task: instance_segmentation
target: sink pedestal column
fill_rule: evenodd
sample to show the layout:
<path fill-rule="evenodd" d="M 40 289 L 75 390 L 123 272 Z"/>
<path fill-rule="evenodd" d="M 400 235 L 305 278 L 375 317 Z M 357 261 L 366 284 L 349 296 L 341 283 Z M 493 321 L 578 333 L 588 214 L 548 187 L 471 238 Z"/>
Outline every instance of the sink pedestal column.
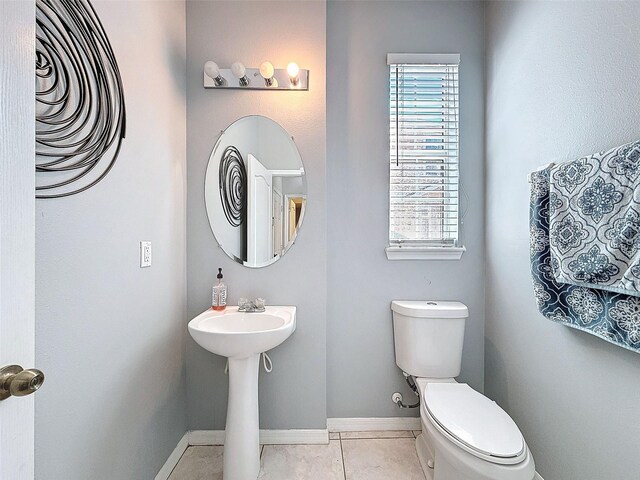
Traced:
<path fill-rule="evenodd" d="M 260 354 L 255 354 L 245 358 L 229 358 L 229 391 L 224 450 L 223 471 L 223 480 L 256 480 L 260 469 L 258 390 L 258 379 Z"/>

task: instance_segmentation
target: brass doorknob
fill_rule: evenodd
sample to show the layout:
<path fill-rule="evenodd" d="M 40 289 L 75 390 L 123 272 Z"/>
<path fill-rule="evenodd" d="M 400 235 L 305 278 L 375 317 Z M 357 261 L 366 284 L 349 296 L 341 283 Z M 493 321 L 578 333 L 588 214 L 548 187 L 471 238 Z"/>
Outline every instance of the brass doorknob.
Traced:
<path fill-rule="evenodd" d="M 33 393 L 40 388 L 43 383 L 45 378 L 44 374 L 40 370 L 34 369 L 23 370 L 22 366 L 16 365 L 10 365 L 0 368 L 0 401 L 12 396 L 24 396 Z"/>

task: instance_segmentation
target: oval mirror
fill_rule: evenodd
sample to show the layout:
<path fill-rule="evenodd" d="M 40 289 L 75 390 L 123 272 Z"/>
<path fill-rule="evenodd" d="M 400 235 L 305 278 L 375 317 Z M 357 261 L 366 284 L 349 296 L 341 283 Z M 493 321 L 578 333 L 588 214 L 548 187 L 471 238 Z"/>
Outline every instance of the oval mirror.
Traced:
<path fill-rule="evenodd" d="M 306 202 L 306 181 L 303 163 L 294 141 L 282 126 L 267 117 L 257 115 L 244 117 L 236 121 L 221 133 L 210 156 L 205 179 L 205 202 L 210 225 L 218 243 L 229 257 L 248 267 L 263 267 L 275 262 L 286 253 L 293 244 L 303 219 Z"/>

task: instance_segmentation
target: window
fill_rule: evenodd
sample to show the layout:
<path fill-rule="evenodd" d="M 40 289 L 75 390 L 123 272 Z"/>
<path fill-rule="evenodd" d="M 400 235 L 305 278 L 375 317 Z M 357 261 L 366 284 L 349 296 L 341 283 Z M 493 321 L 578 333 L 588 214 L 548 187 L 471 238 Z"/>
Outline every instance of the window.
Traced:
<path fill-rule="evenodd" d="M 465 247 L 459 247 L 459 55 L 447 54 L 389 54 L 390 156 L 390 194 L 389 247 L 386 252 L 389 258 L 460 258 Z"/>

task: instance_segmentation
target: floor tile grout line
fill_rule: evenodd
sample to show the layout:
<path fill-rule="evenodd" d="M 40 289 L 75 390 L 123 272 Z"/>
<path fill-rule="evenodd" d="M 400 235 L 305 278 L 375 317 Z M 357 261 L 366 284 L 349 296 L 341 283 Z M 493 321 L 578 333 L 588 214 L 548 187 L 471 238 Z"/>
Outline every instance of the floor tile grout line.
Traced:
<path fill-rule="evenodd" d="M 346 469 L 345 463 L 344 456 L 342 441 L 342 434 L 338 433 L 340 447 L 342 463 L 343 475 L 344 480 L 347 480 Z"/>
<path fill-rule="evenodd" d="M 374 436 L 368 437 L 357 437 L 347 438 L 341 439 L 346 441 L 357 440 L 390 440 L 407 438 L 411 439 L 415 439 L 417 437 L 413 434 L 406 436 L 380 436 L 372 437 Z"/>
<path fill-rule="evenodd" d="M 332 440 L 338 440 L 340 448 L 341 454 L 340 460 L 342 461 L 343 480 L 348 480 L 353 476 L 346 473 L 346 456 L 344 452 L 344 443 L 342 437 L 343 436 L 340 432 L 336 432 L 338 437 Z M 370 442 L 380 440 L 389 442 L 396 442 L 405 441 L 409 439 L 413 440 L 414 438 L 410 437 L 397 437 L 393 438 L 368 438 L 364 439 L 358 438 L 350 438 L 344 440 L 362 440 Z M 189 446 L 182 455 L 178 463 L 184 462 L 186 457 L 185 454 L 188 449 L 193 446 Z M 265 445 L 261 445 L 261 460 L 264 454 Z M 350 448 L 356 448 L 357 443 L 352 443 Z M 415 438 L 416 433 L 420 434 L 420 431 L 416 432 L 411 431 Z M 170 472 L 173 474 L 175 469 Z M 425 472 L 421 472 L 423 476 Z M 291 444 L 286 446 L 292 446 Z"/>

